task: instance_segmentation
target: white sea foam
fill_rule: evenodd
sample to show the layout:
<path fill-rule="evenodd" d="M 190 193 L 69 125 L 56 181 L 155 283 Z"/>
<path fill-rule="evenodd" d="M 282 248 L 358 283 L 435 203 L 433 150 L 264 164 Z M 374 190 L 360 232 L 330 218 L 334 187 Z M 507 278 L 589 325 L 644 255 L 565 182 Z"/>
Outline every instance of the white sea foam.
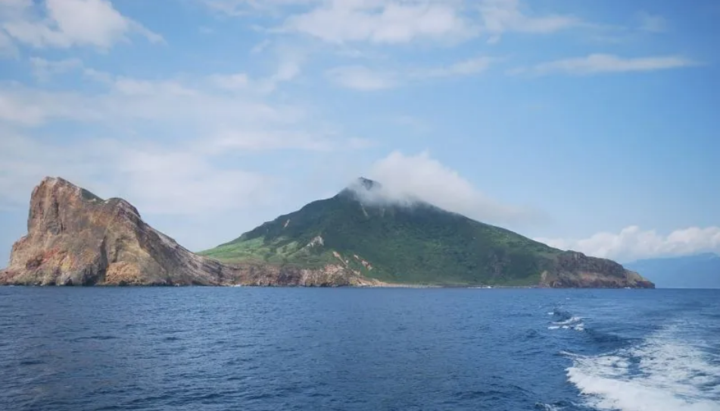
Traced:
<path fill-rule="evenodd" d="M 566 320 L 552 323 L 555 325 L 569 325 L 573 324 L 578 323 L 582 320 L 582 317 L 572 316 L 572 317 Z"/>
<path fill-rule="evenodd" d="M 555 405 L 542 403 L 536 403 L 536 408 L 539 409 L 547 411 L 560 411 L 563 409 L 560 407 Z"/>
<path fill-rule="evenodd" d="M 572 354 L 574 365 L 567 369 L 568 378 L 586 397 L 589 405 L 600 410 L 641 411 L 720 411 L 720 366 L 711 364 L 708 356 L 690 343 L 674 338 L 672 330 L 665 330 L 647 339 L 637 347 L 621 350 L 611 354 L 587 357 Z"/>
<path fill-rule="evenodd" d="M 584 324 L 582 321 L 582 317 L 573 316 L 565 320 L 551 323 L 551 324 L 548 328 L 549 330 L 566 329 L 573 329 L 577 331 L 584 331 Z"/>

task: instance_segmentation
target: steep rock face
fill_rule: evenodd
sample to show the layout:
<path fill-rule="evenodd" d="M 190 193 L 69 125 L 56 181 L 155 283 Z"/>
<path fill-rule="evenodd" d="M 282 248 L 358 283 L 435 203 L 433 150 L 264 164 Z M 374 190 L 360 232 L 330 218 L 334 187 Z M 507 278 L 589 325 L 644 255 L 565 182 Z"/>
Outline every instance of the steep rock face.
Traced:
<path fill-rule="evenodd" d="M 625 287 L 638 288 L 654 288 L 654 284 L 635 272 L 627 270 L 621 265 L 611 260 L 590 257 L 578 252 L 568 251 L 557 255 L 552 270 L 543 272 L 541 279 L 541 286 L 557 288 L 621 288 Z"/>
<path fill-rule="evenodd" d="M 13 245 L 9 268 L 0 271 L 0 284 L 47 285 L 227 285 L 232 284 L 265 285 L 269 284 L 316 286 L 363 285 L 372 283 L 341 267 L 327 267 L 317 270 L 280 269 L 272 267 L 230 266 L 194 254 L 181 246 L 172 239 L 149 226 L 141 218 L 137 209 L 122 199 L 103 200 L 91 193 L 60 178 L 46 178 L 33 190 L 28 221 L 28 234 Z"/>
<path fill-rule="evenodd" d="M 382 286 L 387 284 L 377 280 L 364 277 L 359 273 L 349 269 L 339 264 L 330 264 L 318 269 L 310 269 L 266 264 L 264 265 L 237 265 L 233 267 L 237 272 L 235 284 L 251 286 L 302 286 L 325 287 L 352 286 Z"/>

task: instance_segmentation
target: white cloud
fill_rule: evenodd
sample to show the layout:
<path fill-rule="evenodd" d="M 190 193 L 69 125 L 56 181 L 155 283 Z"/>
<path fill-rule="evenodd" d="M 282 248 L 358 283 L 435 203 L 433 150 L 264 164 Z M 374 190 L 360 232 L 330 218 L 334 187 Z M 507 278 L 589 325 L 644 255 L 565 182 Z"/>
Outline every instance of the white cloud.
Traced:
<path fill-rule="evenodd" d="M 361 91 L 372 91 L 393 88 L 409 82 L 426 80 L 436 78 L 476 75 L 486 70 L 494 60 L 488 57 L 480 57 L 454 63 L 447 66 L 420 68 L 414 68 L 403 70 L 375 70 L 359 65 L 337 67 L 327 71 L 326 74 L 331 81 L 340 86 Z"/>
<path fill-rule="evenodd" d="M 35 77 L 42 81 L 47 81 L 54 75 L 66 73 L 82 67 L 82 61 L 76 58 L 62 60 L 50 61 L 42 58 L 34 57 L 30 59 L 31 66 Z"/>
<path fill-rule="evenodd" d="M 333 68 L 326 73 L 330 80 L 340 86 L 357 90 L 370 91 L 392 88 L 397 85 L 398 82 L 393 73 L 387 72 L 374 71 L 362 66 L 346 66 Z"/>
<path fill-rule="evenodd" d="M 308 12 L 291 16 L 285 21 L 284 30 L 304 33 L 328 42 L 337 43 L 352 41 L 365 41 L 390 44 L 407 43 L 419 38 L 434 39 L 449 39 L 466 37 L 472 33 L 456 2 L 448 1 L 417 0 L 413 1 L 365 1 L 331 0 Z"/>
<path fill-rule="evenodd" d="M 303 33 L 326 42 L 340 44 L 348 42 L 367 42 L 379 44 L 406 44 L 417 40 L 452 41 L 467 39 L 483 34 L 489 35 L 489 43 L 496 43 L 504 33 L 513 32 L 543 34 L 586 25 L 582 20 L 574 16 L 553 14 L 536 14 L 519 0 L 270 0 L 261 2 L 249 0 L 204 0 L 205 4 L 217 11 L 234 16 L 245 16 L 260 13 L 283 17 L 284 21 L 280 29 L 274 31 Z"/>
<path fill-rule="evenodd" d="M 556 73 L 576 75 L 588 75 L 606 73 L 639 72 L 662 70 L 695 66 L 700 64 L 692 60 L 678 56 L 664 56 L 629 58 L 625 58 L 607 54 L 592 54 L 586 57 L 566 59 L 542 63 L 530 68 L 522 68 L 511 71 L 516 74 L 527 73 L 538 75 L 544 75 Z"/>
<path fill-rule="evenodd" d="M 256 131 L 244 130 L 228 130 L 217 134 L 210 143 L 203 143 L 203 147 L 199 148 L 210 152 L 219 153 L 225 152 L 229 150 L 252 151 L 263 150 L 273 150 L 296 149 L 316 151 L 329 151 L 335 148 L 337 143 L 331 138 L 327 138 L 317 133 L 300 132 L 287 130 L 276 131 L 268 130 Z M 354 145 L 350 139 L 344 142 L 347 146 Z"/>
<path fill-rule="evenodd" d="M 369 144 L 366 140 L 326 131 L 323 126 L 315 124 L 301 107 L 268 103 L 255 99 L 241 99 L 236 94 L 216 93 L 174 80 L 152 81 L 127 78 L 113 78 L 108 92 L 90 95 L 75 93 L 50 92 L 22 87 L 0 87 L 0 122 L 17 127 L 32 128 L 60 120 L 83 124 L 83 128 L 92 127 L 107 127 L 115 133 L 141 133 L 149 127 L 155 132 L 174 136 L 176 147 L 185 142 L 195 151 L 211 155 L 278 150 L 332 151 L 364 148 Z"/>
<path fill-rule="evenodd" d="M 9 58 L 16 57 L 18 52 L 17 49 L 13 43 L 12 39 L 2 31 L 0 29 L 0 58 Z"/>
<path fill-rule="evenodd" d="M 273 13 L 277 13 L 280 8 L 287 6 L 293 6 L 313 4 L 324 0 L 199 0 L 212 10 L 224 14 L 231 16 L 245 16 L 260 12 Z"/>
<path fill-rule="evenodd" d="M 300 74 L 300 62 L 290 59 L 281 62 L 278 67 L 275 73 L 265 79 L 261 79 L 258 83 L 258 89 L 262 92 L 273 92 L 279 84 L 293 80 Z"/>
<path fill-rule="evenodd" d="M 155 95 L 162 95 L 179 97 L 180 96 L 192 96 L 196 94 L 195 90 L 187 87 L 175 81 L 156 81 L 140 80 L 132 78 L 118 77 L 114 83 L 114 89 L 122 95 L 133 96 L 141 96 L 145 97 Z"/>
<path fill-rule="evenodd" d="M 418 133 L 426 133 L 431 131 L 432 127 L 428 124 L 426 120 L 414 116 L 408 115 L 400 115 L 392 118 L 392 122 L 399 125 L 404 126 Z"/>
<path fill-rule="evenodd" d="M 592 256 L 614 259 L 627 262 L 639 259 L 667 256 L 689 255 L 704 252 L 720 252 L 720 227 L 711 227 L 703 228 L 693 227 L 677 230 L 665 235 L 658 233 L 654 230 L 643 231 L 639 226 L 631 226 L 623 229 L 618 233 L 601 232 L 584 239 L 558 239 L 538 238 L 539 241 L 560 249 L 570 249 L 582 252 Z"/>
<path fill-rule="evenodd" d="M 100 120 L 98 107 L 89 107 L 84 104 L 92 104 L 92 99 L 85 99 L 74 93 L 50 93 L 18 86 L 0 87 L 0 119 L 4 124 L 20 126 L 38 126 L 44 124 L 50 119 L 87 120 Z"/>
<path fill-rule="evenodd" d="M 416 77 L 424 78 L 429 77 L 441 77 L 464 76 L 480 73 L 488 69 L 494 60 L 494 59 L 487 57 L 480 57 L 454 63 L 446 67 L 433 68 L 425 70 L 420 70 L 412 74 Z"/>
<path fill-rule="evenodd" d="M 271 183 L 267 176 L 234 167 L 223 167 L 246 154 L 279 150 L 331 151 L 360 149 L 369 145 L 365 139 L 347 137 L 327 129 L 332 126 L 316 121 L 301 105 L 274 102 L 273 95 L 258 93 L 233 93 L 207 86 L 215 77 L 189 77 L 154 80 L 117 76 L 84 67 L 80 62 L 35 59 L 32 64 L 39 70 L 70 73 L 97 82 L 86 91 L 58 91 L 26 86 L 12 82 L 0 84 L 0 123 L 2 139 L 0 146 L 0 206 L 19 205 L 39 179 L 46 175 L 64 176 L 90 187 L 113 187 L 105 192 L 111 195 L 124 195 L 148 212 L 194 214 L 240 206 L 247 197 L 262 202 L 262 193 L 253 191 Z M 282 65 L 268 77 L 273 85 L 295 76 L 298 69 Z M 46 126 L 60 123 L 63 131 L 46 136 Z M 102 140 L 84 136 L 105 136 Z"/>
<path fill-rule="evenodd" d="M 645 12 L 641 12 L 638 16 L 640 23 L 639 30 L 654 33 L 661 33 L 667 31 L 668 25 L 666 19 L 661 16 L 655 15 Z"/>
<path fill-rule="evenodd" d="M 272 43 L 268 40 L 267 39 L 258 43 L 251 48 L 250 51 L 251 54 L 257 54 L 261 53 L 267 49 Z"/>
<path fill-rule="evenodd" d="M 250 80 L 247 74 L 243 73 L 236 73 L 234 74 L 221 75 L 219 74 L 211 75 L 209 78 L 212 83 L 216 86 L 223 89 L 234 90 L 244 89 L 248 87 L 250 83 Z"/>
<path fill-rule="evenodd" d="M 305 59 L 304 51 L 296 48 L 291 48 L 279 46 L 273 47 L 277 60 L 277 65 L 274 72 L 266 76 L 262 77 L 253 78 L 246 73 L 217 74 L 209 76 L 209 79 L 216 87 L 230 91 L 250 91 L 258 93 L 272 93 L 283 83 L 289 82 L 297 78 L 301 73 L 302 64 Z M 270 42 L 262 46 L 263 50 L 268 47 Z M 260 51 L 253 50 L 251 53 L 259 53 Z"/>
<path fill-rule="evenodd" d="M 162 37 L 146 28 L 139 23 L 120 14 L 108 0 L 46 0 L 42 3 L 35 3 L 30 0 L 14 0 L 3 5 L 0 11 L 0 27 L 11 37 L 17 41 L 37 48 L 48 47 L 68 48 L 74 46 L 91 46 L 106 50 L 117 42 L 126 41 L 129 34 L 139 34 L 154 43 L 163 41 Z"/>
<path fill-rule="evenodd" d="M 262 174 L 236 169 L 225 169 L 216 165 L 213 158 L 186 145 L 154 146 L 140 141 L 130 142 L 111 139 L 87 139 L 72 143 L 59 144 L 6 131 L 0 143 L 0 206 L 26 206 L 32 188 L 45 176 L 60 176 L 104 196 L 123 196 L 145 213 L 192 215 L 241 209 L 260 204 L 270 198 L 272 191 L 273 179 Z"/>
<path fill-rule="evenodd" d="M 208 78 L 212 84 L 221 89 L 232 91 L 255 91 L 261 93 L 269 93 L 274 91 L 280 83 L 289 81 L 296 77 L 300 72 L 299 66 L 294 63 L 284 63 L 279 66 L 278 71 L 268 77 L 259 79 L 251 79 L 246 73 L 222 74 L 217 74 L 209 76 Z"/>
<path fill-rule="evenodd" d="M 531 221 L 538 216 L 533 211 L 499 202 L 489 198 L 476 189 L 472 184 L 457 173 L 431 157 L 427 152 L 408 156 L 400 152 L 393 152 L 387 157 L 375 163 L 368 176 L 381 183 L 382 188 L 376 200 L 398 202 L 411 204 L 416 199 L 435 205 L 446 210 L 462 214 L 482 222 L 497 224 L 514 224 Z"/>
<path fill-rule="evenodd" d="M 103 81 L 108 80 L 107 89 L 100 92 L 89 93 L 48 91 L 16 85 L 0 86 L 0 118 L 13 125 L 36 126 L 56 120 L 67 120 L 108 124 L 115 122 L 123 124 L 129 121 L 149 121 L 160 124 L 169 124 L 184 128 L 188 131 L 197 130 L 211 131 L 215 126 L 224 126 L 258 124 L 286 124 L 297 123 L 305 115 L 300 107 L 285 105 L 271 105 L 261 99 L 216 93 L 209 89 L 200 87 L 189 81 L 171 80 L 154 81 L 123 77 L 116 77 L 94 73 Z"/>
<path fill-rule="evenodd" d="M 483 32 L 490 34 L 489 43 L 497 43 L 504 32 L 516 32 L 536 34 L 545 34 L 583 25 L 585 24 L 578 18 L 573 16 L 550 14 L 552 15 L 537 16 L 525 12 L 519 0 L 481 0 L 478 5 L 481 16 Z"/>

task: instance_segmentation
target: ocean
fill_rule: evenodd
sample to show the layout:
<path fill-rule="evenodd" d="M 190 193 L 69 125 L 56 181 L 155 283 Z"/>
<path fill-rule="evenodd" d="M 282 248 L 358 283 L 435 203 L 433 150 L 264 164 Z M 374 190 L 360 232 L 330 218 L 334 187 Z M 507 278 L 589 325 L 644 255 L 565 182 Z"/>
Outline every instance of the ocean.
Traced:
<path fill-rule="evenodd" d="M 394 410 L 517 410 L 720 411 L 720 290 L 561 290 L 539 289 L 219 288 L 44 288 L 0 287 L 0 410 Z"/>

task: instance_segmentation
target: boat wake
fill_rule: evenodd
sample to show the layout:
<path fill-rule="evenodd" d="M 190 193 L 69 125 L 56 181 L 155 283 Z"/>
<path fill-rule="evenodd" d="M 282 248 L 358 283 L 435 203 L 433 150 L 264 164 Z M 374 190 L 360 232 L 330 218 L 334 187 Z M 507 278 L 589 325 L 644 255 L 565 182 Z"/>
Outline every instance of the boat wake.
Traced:
<path fill-rule="evenodd" d="M 638 345 L 617 350 L 611 353 L 594 356 L 583 356 L 565 352 L 561 353 L 573 359 L 573 365 L 567 369 L 568 380 L 578 388 L 587 402 L 587 405 L 599 410 L 640 411 L 720 411 L 720 355 L 705 351 L 701 341 L 689 341 L 680 337 L 678 327 L 667 327 L 649 336 Z"/>

